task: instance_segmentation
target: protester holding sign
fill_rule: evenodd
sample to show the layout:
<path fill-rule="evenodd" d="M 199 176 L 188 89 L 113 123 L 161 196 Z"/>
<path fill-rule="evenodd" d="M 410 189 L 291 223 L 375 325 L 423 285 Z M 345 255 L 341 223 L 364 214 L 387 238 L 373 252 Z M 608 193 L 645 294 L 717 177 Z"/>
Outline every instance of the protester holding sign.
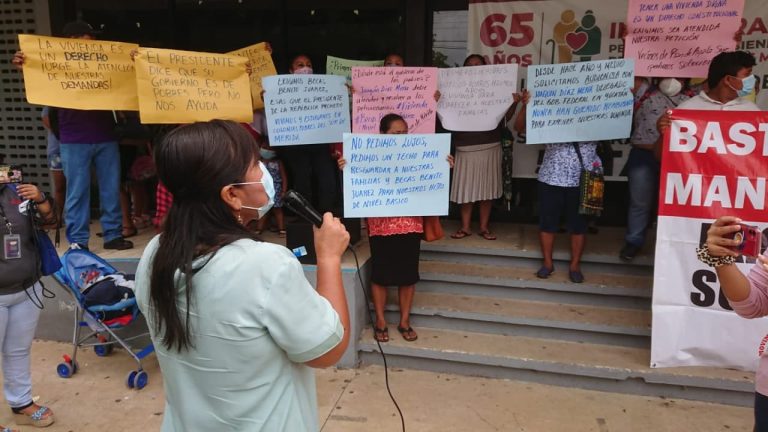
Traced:
<path fill-rule="evenodd" d="M 285 146 L 281 148 L 283 156 L 291 177 L 290 183 L 294 189 L 309 200 L 321 212 L 334 211 L 337 201 L 337 174 L 335 168 L 335 161 L 332 155 L 328 144 L 305 144 Z M 289 74 L 313 74 L 312 60 L 306 55 L 300 54 L 292 59 L 289 69 Z"/>
<path fill-rule="evenodd" d="M 596 152 L 597 142 L 588 141 L 550 144 L 546 144 L 543 160 L 538 175 L 539 224 L 541 249 L 543 257 L 543 264 L 536 274 L 538 278 L 546 279 L 554 272 L 553 253 L 555 235 L 560 229 L 561 218 L 566 220 L 566 228 L 570 235 L 571 251 L 571 259 L 569 265 L 569 279 L 574 283 L 581 283 L 585 280 L 580 268 L 580 260 L 584 250 L 588 223 L 587 217 L 579 212 L 581 196 L 580 185 L 582 170 L 601 170 L 602 164 Z M 518 132 L 525 132 L 527 106 L 531 96 L 526 90 L 523 94 L 523 108 L 516 120 L 515 127 Z"/>
<path fill-rule="evenodd" d="M 450 193 L 450 200 L 460 205 L 461 221 L 461 226 L 458 231 L 451 235 L 451 238 L 459 239 L 472 235 L 470 226 L 472 211 L 475 203 L 479 203 L 479 223 L 480 235 L 487 240 L 495 240 L 496 236 L 492 233 L 488 227 L 493 200 L 502 197 L 502 152 L 501 143 L 502 131 L 505 121 L 501 121 L 495 129 L 477 132 L 452 132 L 452 143 L 455 147 L 456 166 Z M 463 66 L 475 66 L 486 65 L 485 59 L 481 55 L 472 54 L 465 59 Z M 506 121 L 515 110 L 516 104 L 512 103 L 505 117 Z"/>
<path fill-rule="evenodd" d="M 99 199 L 101 210 L 101 226 L 103 230 L 104 248 L 122 250 L 132 248 L 133 244 L 122 237 L 122 216 L 119 198 L 120 157 L 114 129 L 115 123 L 112 111 L 66 109 L 62 108 L 58 110 L 58 118 L 62 163 L 67 185 L 65 207 L 66 235 L 70 245 L 87 249 L 90 235 L 90 201 L 91 167 L 95 168 L 95 172 L 99 187 Z M 63 32 L 65 36 L 72 39 L 93 40 L 95 32 L 89 24 L 81 21 L 66 23 Z M 24 52 L 18 51 L 13 59 L 13 64 L 21 70 L 25 62 Z"/>
<path fill-rule="evenodd" d="M 625 243 L 619 254 L 620 258 L 625 261 L 631 261 L 641 249 L 645 241 L 647 228 L 650 223 L 658 189 L 660 165 L 653 152 L 654 146 L 660 135 L 656 125 L 660 117 L 668 110 L 676 107 L 694 95 L 688 87 L 688 79 L 669 78 L 653 79 L 650 88 L 641 96 L 636 105 L 633 121 L 633 130 L 630 140 L 632 147 L 624 169 L 628 178 L 629 202 Z"/>

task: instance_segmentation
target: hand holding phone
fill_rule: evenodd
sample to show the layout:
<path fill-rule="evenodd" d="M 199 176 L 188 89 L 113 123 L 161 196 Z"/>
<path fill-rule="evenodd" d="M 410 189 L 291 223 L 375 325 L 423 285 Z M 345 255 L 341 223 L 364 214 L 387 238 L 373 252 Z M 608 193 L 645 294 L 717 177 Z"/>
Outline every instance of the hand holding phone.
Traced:
<path fill-rule="evenodd" d="M 733 248 L 743 256 L 754 258 L 760 255 L 762 251 L 762 239 L 763 235 L 757 226 L 753 226 L 742 224 L 741 229 L 733 234 L 732 239 L 738 242 L 738 245 Z"/>

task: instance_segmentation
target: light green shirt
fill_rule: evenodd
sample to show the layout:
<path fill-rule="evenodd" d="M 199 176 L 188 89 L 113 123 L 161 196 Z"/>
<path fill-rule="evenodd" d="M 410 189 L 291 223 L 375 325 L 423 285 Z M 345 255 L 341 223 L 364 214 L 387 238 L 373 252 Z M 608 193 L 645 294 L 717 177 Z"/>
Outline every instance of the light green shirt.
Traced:
<path fill-rule="evenodd" d="M 192 279 L 193 291 L 190 324 L 193 348 L 182 352 L 166 349 L 156 333 L 149 301 L 150 276 L 153 257 L 158 247 L 159 235 L 149 243 L 140 261 L 136 276 L 136 296 L 140 308 L 146 317 L 163 376 L 166 400 L 162 432 L 218 431 L 319 431 L 314 371 L 303 363 L 323 355 L 341 342 L 344 331 L 338 315 L 327 300 L 319 295 L 305 278 L 302 267 L 290 251 L 282 246 L 248 240 L 240 240 L 220 249 Z M 186 314 L 184 282 L 181 278 L 177 305 L 183 318 Z"/>

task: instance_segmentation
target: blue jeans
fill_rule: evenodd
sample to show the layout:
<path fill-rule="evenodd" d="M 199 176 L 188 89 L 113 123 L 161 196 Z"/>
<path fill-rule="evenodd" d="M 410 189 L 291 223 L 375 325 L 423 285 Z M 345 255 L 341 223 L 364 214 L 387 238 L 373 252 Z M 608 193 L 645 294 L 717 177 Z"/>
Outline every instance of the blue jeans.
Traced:
<path fill-rule="evenodd" d="M 651 219 L 658 190 L 660 170 L 659 165 L 651 151 L 633 148 L 628 159 L 626 171 L 628 179 L 630 200 L 628 212 L 627 227 L 625 242 L 641 248 L 645 240 L 646 232 Z"/>
<path fill-rule="evenodd" d="M 95 144 L 61 143 L 61 156 L 64 174 L 67 182 L 65 209 L 66 235 L 70 244 L 74 243 L 88 245 L 89 236 L 91 168 L 95 168 L 99 191 L 101 215 L 100 219 L 104 241 L 107 242 L 122 236 L 122 216 L 119 197 L 120 163 L 118 145 L 115 141 Z"/>
<path fill-rule="evenodd" d="M 36 282 L 32 287 L 27 288 L 28 293 L 23 291 L 14 294 L 0 295 L 0 345 L 2 353 L 3 387 L 6 400 L 11 407 L 22 407 L 32 402 L 32 382 L 30 370 L 30 361 L 31 347 L 41 309 L 38 309 L 28 296 L 41 295 L 41 286 Z"/>

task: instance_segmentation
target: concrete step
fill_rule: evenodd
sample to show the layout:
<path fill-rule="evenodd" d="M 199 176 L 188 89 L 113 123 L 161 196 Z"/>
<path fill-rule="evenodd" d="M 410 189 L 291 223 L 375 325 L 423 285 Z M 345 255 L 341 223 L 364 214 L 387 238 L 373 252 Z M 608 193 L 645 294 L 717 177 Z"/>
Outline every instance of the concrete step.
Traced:
<path fill-rule="evenodd" d="M 540 279 L 535 276 L 536 269 L 529 266 L 502 266 L 438 261 L 420 261 L 421 280 L 418 285 L 418 292 L 441 292 L 453 294 L 480 296 L 561 303 L 650 310 L 650 301 L 652 294 L 652 275 L 625 274 L 605 272 L 585 272 L 585 283 L 575 284 L 568 280 L 567 267 L 556 268 L 554 273 L 547 279 Z"/>
<path fill-rule="evenodd" d="M 659 396 L 751 407 L 754 396 L 754 373 L 714 368 L 675 368 L 653 369 L 649 367 L 650 351 L 646 349 L 571 342 L 516 336 L 487 334 L 450 330 L 416 328 L 420 338 L 414 342 L 405 342 L 393 327 L 390 331 L 390 342 L 382 344 L 389 365 L 393 366 L 486 377 L 511 379 L 603 391 L 651 396 Z M 367 364 L 381 364 L 381 357 L 370 328 L 365 328 L 359 341 L 361 361 Z"/>
<path fill-rule="evenodd" d="M 414 326 L 495 334 L 523 336 L 613 345 L 640 347 L 650 347 L 651 311 L 563 304 L 477 296 L 419 292 L 415 297 L 411 310 L 411 321 Z M 392 289 L 386 307 L 388 322 L 396 323 L 399 319 L 396 290 Z"/>

